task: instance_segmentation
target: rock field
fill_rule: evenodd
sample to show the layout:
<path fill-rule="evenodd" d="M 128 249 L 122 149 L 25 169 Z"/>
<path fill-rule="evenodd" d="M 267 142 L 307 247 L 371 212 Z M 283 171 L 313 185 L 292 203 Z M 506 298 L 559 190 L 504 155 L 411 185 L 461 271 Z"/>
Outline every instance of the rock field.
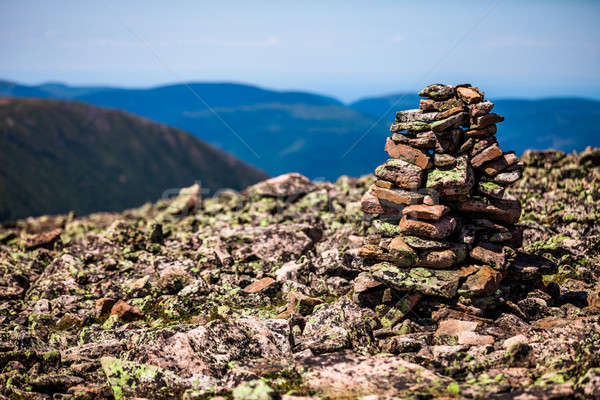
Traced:
<path fill-rule="evenodd" d="M 506 191 L 521 201 L 522 211 L 518 224 L 524 240 L 518 251 L 537 260 L 508 261 L 503 280 L 492 267 L 477 275 L 467 267 L 463 275 L 436 273 L 420 266 L 406 270 L 383 269 L 360 255 L 365 246 L 398 236 L 398 231 L 361 211 L 361 198 L 375 182 L 375 176 L 341 177 L 336 183 L 313 182 L 298 174 L 289 174 L 258 183 L 242 193 L 224 191 L 212 198 L 200 199 L 199 187 L 188 188 L 175 198 L 114 214 L 47 216 L 3 224 L 0 230 L 0 399 L 206 399 L 215 398 L 258 399 L 443 398 L 540 399 L 600 397 L 600 149 L 589 148 L 579 154 L 528 151 L 521 158 L 524 177 Z M 469 290 L 477 293 L 477 302 L 470 301 Z M 413 246 L 428 246 L 414 239 Z"/>

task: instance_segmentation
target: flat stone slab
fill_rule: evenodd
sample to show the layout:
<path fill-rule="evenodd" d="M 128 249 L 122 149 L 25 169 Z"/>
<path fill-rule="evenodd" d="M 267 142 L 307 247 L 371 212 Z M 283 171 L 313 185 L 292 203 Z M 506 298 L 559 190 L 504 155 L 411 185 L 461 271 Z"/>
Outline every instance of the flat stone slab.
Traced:
<path fill-rule="evenodd" d="M 246 193 L 251 196 L 266 197 L 282 197 L 299 196 L 315 190 L 316 186 L 306 177 L 298 173 L 288 173 L 258 183 L 246 189 Z"/>
<path fill-rule="evenodd" d="M 406 189 L 416 189 L 422 186 L 423 174 L 423 169 L 415 165 L 400 159 L 395 159 L 393 158 L 388 160 L 383 164 L 376 168 L 375 175 L 380 179 L 392 182 L 399 187 Z"/>
<path fill-rule="evenodd" d="M 425 97 L 430 98 L 436 100 L 443 100 L 448 99 L 456 94 L 456 90 L 454 86 L 450 86 L 441 84 L 431 84 L 426 87 L 417 94 L 421 97 Z"/>
<path fill-rule="evenodd" d="M 319 398 L 345 399 L 356 398 L 392 398 L 411 396 L 421 393 L 427 397 L 443 395 L 453 380 L 435 373 L 421 366 L 408 362 L 397 356 L 389 355 L 360 355 L 349 353 L 339 353 L 307 358 L 298 364 L 307 371 L 304 379 L 308 384 L 310 388 L 316 391 Z"/>
<path fill-rule="evenodd" d="M 458 210 L 462 212 L 474 213 L 498 222 L 510 225 L 515 224 L 519 220 L 521 212 L 521 206 L 518 200 L 511 201 L 509 200 L 493 200 L 483 197 L 479 198 L 471 198 L 458 204 Z"/>
<path fill-rule="evenodd" d="M 456 227 L 456 218 L 445 216 L 436 221 L 424 221 L 413 219 L 409 219 L 405 214 L 399 224 L 400 231 L 404 234 L 418 236 L 423 238 L 438 239 L 443 239 L 451 235 Z"/>
<path fill-rule="evenodd" d="M 385 146 L 385 151 L 390 157 L 399 159 L 415 165 L 423 169 L 428 169 L 431 165 L 431 159 L 425 152 L 407 145 L 395 142 L 392 138 L 388 137 Z"/>
<path fill-rule="evenodd" d="M 456 271 L 429 269 L 419 267 L 410 269 L 402 269 L 388 263 L 379 263 L 370 268 L 370 272 L 374 279 L 383 283 L 392 288 L 400 291 L 417 292 L 426 295 L 443 297 L 444 298 L 451 298 L 455 296 L 457 292 L 459 284 L 460 276 Z"/>
<path fill-rule="evenodd" d="M 417 121 L 422 122 L 428 122 L 437 120 L 439 113 L 437 112 L 425 112 L 421 109 L 413 109 L 407 110 L 400 111 L 396 113 L 396 122 L 413 122 Z"/>
<path fill-rule="evenodd" d="M 426 188 L 436 190 L 441 197 L 465 196 L 469 194 L 474 184 L 474 177 L 472 169 L 466 157 L 459 157 L 456 161 L 456 165 L 452 168 L 436 168 L 428 172 L 426 182 Z"/>

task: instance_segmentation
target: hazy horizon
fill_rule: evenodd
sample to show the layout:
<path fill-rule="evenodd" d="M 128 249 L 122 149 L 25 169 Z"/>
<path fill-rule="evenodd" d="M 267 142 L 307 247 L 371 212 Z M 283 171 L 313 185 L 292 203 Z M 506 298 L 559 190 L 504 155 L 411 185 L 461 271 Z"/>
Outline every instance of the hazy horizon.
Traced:
<path fill-rule="evenodd" d="M 438 1 L 424 3 L 381 1 L 366 3 L 351 1 L 288 3 L 254 2 L 250 4 L 236 1 L 211 4 L 183 1 L 175 6 L 156 1 L 98 2 L 65 0 L 61 5 L 24 0 L 19 2 L 0 2 L 0 55 L 0 77 L 26 84 L 55 81 L 77 86 L 104 85 L 135 88 L 156 86 L 171 82 L 238 82 L 281 90 L 298 90 L 327 94 L 347 102 L 361 98 L 400 92 L 413 92 L 432 82 L 470 82 L 483 87 L 491 98 L 597 97 L 600 92 L 600 72 L 597 67 L 600 60 L 600 29 L 596 22 L 600 16 L 600 2 L 579 0 L 566 3 L 558 0 L 510 1 L 467 1 L 457 4 Z"/>
<path fill-rule="evenodd" d="M 177 85 L 194 84 L 237 84 L 257 87 L 265 90 L 269 90 L 285 92 L 304 92 L 333 98 L 342 102 L 347 105 L 360 100 L 368 98 L 375 98 L 401 94 L 411 94 L 416 96 L 416 92 L 407 89 L 403 90 L 401 89 L 391 92 L 366 94 L 358 97 L 345 100 L 332 94 L 317 90 L 312 90 L 309 88 L 300 89 L 296 88 L 277 88 L 271 87 L 257 83 L 237 81 L 227 81 L 223 80 L 215 81 L 207 81 L 195 80 L 176 82 L 166 82 L 157 84 L 133 86 L 112 84 L 103 84 L 99 83 L 89 84 L 74 84 L 67 82 L 51 80 L 31 83 L 13 80 L 0 77 L 0 81 L 7 81 L 28 86 L 57 85 L 63 85 L 71 87 L 101 87 L 130 90 L 143 90 Z M 513 95 L 494 97 L 495 100 L 528 100 L 532 101 L 559 98 L 577 98 L 585 100 L 600 101 L 600 95 L 596 97 L 592 96 L 572 95 L 566 94 L 543 96 L 532 96 L 532 97 Z M 463 82 L 439 82 L 447 84 L 457 84 Z M 486 90 L 486 95 L 490 94 Z"/>

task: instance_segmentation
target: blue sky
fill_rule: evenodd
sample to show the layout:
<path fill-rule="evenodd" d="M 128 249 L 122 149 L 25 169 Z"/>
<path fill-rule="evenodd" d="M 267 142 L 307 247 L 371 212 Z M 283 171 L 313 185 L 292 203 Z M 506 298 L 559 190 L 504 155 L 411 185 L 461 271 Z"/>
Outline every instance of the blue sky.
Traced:
<path fill-rule="evenodd" d="M 59 1 L 0 0 L 0 78 L 32 84 L 50 81 L 84 84 L 142 87 L 182 81 L 224 81 L 245 82 L 271 88 L 308 90 L 333 95 L 347 102 L 365 96 L 415 90 L 431 82 L 471 82 L 484 88 L 491 97 L 533 97 L 570 95 L 600 98 L 600 1 L 507 0 L 443 1 L 217 1 Z"/>

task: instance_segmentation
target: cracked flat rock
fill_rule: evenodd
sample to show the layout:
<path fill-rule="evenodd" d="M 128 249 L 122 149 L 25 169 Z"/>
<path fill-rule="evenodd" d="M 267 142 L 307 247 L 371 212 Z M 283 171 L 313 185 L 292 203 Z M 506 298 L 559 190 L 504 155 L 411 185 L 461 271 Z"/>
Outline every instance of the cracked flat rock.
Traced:
<path fill-rule="evenodd" d="M 432 296 L 438 296 L 446 298 L 452 298 L 457 292 L 460 276 L 452 271 L 421 268 L 402 269 L 387 263 L 382 263 L 374 265 L 371 269 L 370 272 L 374 279 L 383 283 L 397 290 L 410 292 L 413 291 Z"/>
<path fill-rule="evenodd" d="M 298 197 L 314 190 L 315 188 L 314 184 L 306 177 L 298 173 L 288 173 L 258 183 L 247 188 L 245 192 L 251 196 L 281 197 L 285 198 L 292 197 Z"/>
<path fill-rule="evenodd" d="M 443 394 L 453 381 L 449 378 L 441 376 L 427 369 L 394 356 L 387 355 L 373 356 L 361 356 L 345 353 L 312 358 L 305 367 L 309 368 L 306 377 L 310 387 L 320 395 L 329 398 L 360 398 L 364 396 L 413 396 L 418 393 L 425 395 Z"/>

